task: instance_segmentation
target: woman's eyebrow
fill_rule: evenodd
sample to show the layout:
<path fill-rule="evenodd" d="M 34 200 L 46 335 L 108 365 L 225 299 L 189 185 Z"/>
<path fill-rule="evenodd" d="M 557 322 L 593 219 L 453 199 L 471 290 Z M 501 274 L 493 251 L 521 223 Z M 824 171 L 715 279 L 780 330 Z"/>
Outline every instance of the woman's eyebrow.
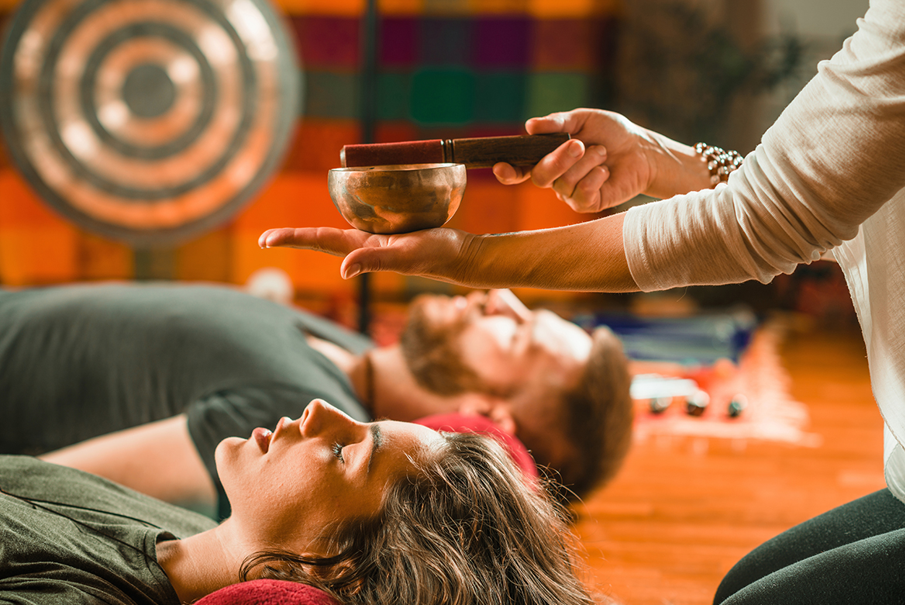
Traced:
<path fill-rule="evenodd" d="M 367 462 L 366 474 L 370 473 L 372 461 L 374 455 L 383 443 L 383 439 L 381 429 L 377 423 L 372 423 L 370 426 L 371 440 L 371 447 L 369 451 Z"/>

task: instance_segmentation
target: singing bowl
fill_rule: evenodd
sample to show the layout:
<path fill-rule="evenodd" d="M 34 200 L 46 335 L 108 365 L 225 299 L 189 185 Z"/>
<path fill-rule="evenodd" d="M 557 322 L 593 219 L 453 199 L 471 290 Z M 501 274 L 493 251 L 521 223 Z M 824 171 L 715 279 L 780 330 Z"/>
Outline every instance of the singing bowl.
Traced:
<path fill-rule="evenodd" d="M 460 205 L 466 185 L 466 168 L 463 164 L 439 163 L 331 169 L 328 174 L 328 189 L 335 206 L 346 220 L 356 229 L 377 234 L 395 234 L 442 226 L 451 218 Z"/>

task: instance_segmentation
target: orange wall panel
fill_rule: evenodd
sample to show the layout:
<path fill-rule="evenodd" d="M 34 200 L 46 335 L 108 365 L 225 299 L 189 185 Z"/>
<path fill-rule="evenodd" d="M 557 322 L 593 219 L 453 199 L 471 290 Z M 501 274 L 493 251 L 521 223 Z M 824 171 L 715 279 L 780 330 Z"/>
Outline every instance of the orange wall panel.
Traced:
<path fill-rule="evenodd" d="M 52 226 L 44 229 L 26 228 L 20 227 L 2 231 L 0 235 L 0 279 L 5 286 L 22 286 L 32 284 L 45 284 L 72 281 L 77 277 L 76 246 L 76 235 L 73 229 Z"/>
<path fill-rule="evenodd" d="M 273 180 L 252 203 L 238 215 L 233 224 L 236 229 L 256 231 L 260 233 L 269 228 L 286 227 L 304 227 L 325 226 L 344 227 L 348 226 L 336 209 L 327 190 L 327 173 L 283 173 Z"/>
<path fill-rule="evenodd" d="M 326 171 L 340 166 L 340 151 L 345 144 L 359 143 L 360 129 L 356 122 L 349 120 L 336 120 L 309 118 L 304 118 L 298 125 L 293 143 L 283 167 L 283 171 L 322 171 L 326 180 Z"/>
<path fill-rule="evenodd" d="M 616 14 L 621 8 L 621 0 L 527 0 L 527 12 L 533 16 L 543 18 L 579 18 L 603 14 Z"/>
<path fill-rule="evenodd" d="M 337 15 L 355 17 L 363 15 L 365 7 L 365 0 L 276 0 L 275 4 L 280 7 L 283 11 L 291 15 L 296 14 L 314 14 Z"/>
<path fill-rule="evenodd" d="M 394 16 L 405 15 L 415 15 L 423 12 L 426 0 L 378 0 L 378 8 L 382 15 L 390 15 Z"/>
<path fill-rule="evenodd" d="M 229 265 L 231 258 L 230 250 L 232 243 L 232 236 L 228 229 L 222 228 L 210 232 L 194 240 L 179 247 L 175 252 L 175 263 L 174 277 L 179 280 L 192 281 L 205 281 L 224 282 L 229 281 L 231 272 Z"/>
<path fill-rule="evenodd" d="M 133 251 L 127 245 L 84 232 L 79 232 L 77 238 L 77 248 L 78 278 L 86 280 L 127 280 L 134 278 L 134 258 Z"/>
<path fill-rule="evenodd" d="M 11 168 L 0 170 L 0 229 L 15 225 L 37 225 L 68 224 L 66 220 L 59 215 L 43 202 L 29 187 L 19 173 Z"/>
<path fill-rule="evenodd" d="M 17 174 L 9 169 L 0 171 L 0 280 L 7 285 L 24 285 L 30 283 L 45 283 L 74 280 L 78 275 L 77 250 L 77 233 L 75 229 L 44 205 Z"/>
<path fill-rule="evenodd" d="M 501 233 L 516 230 L 519 220 L 520 211 L 517 188 L 503 185 L 492 178 L 481 178 L 473 170 L 469 175 L 465 193 L 458 211 L 451 221 L 450 226 L 476 233 Z"/>
<path fill-rule="evenodd" d="M 559 200 L 551 189 L 540 189 L 527 182 L 517 186 L 519 190 L 519 204 L 521 211 L 517 229 L 524 230 L 542 229 L 578 223 L 597 218 L 596 214 L 582 214 L 574 211 L 565 203 Z"/>

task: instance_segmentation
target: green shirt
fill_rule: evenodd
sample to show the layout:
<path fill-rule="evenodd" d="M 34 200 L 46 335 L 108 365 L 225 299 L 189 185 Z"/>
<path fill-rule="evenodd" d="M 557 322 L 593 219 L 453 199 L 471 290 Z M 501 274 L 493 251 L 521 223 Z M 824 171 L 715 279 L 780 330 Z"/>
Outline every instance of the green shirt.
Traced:
<path fill-rule="evenodd" d="M 22 456 L 0 456 L 0 558 L 0 603 L 44 605 L 114 603 L 161 605 L 180 602 L 162 568 L 156 563 L 156 543 L 162 540 L 187 537 L 214 527 L 215 523 L 208 518 L 148 497 L 90 474 Z"/>
<path fill-rule="evenodd" d="M 309 346 L 306 335 L 312 334 L 356 353 L 371 347 L 371 341 L 322 318 L 227 287 L 165 284 L 104 284 L 40 288 L 0 292 L 0 454 L 39 454 L 107 433 L 186 413 L 192 441 L 219 489 L 213 452 L 222 439 L 232 436 L 247 438 L 255 427 L 273 428 L 282 416 L 299 417 L 312 399 L 322 398 L 359 421 L 369 420 L 346 375 L 322 354 Z"/>

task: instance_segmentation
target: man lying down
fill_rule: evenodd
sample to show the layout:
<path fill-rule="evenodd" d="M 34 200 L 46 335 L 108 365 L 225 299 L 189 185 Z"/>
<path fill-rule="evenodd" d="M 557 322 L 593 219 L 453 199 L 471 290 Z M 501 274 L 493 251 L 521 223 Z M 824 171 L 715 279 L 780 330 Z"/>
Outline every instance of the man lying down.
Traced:
<path fill-rule="evenodd" d="M 615 473 L 629 447 L 632 415 L 627 364 L 618 339 L 604 327 L 590 334 L 551 312 L 528 310 L 510 291 L 473 292 L 465 297 L 425 296 L 415 299 L 399 345 L 375 347 L 368 339 L 317 316 L 229 288 L 204 285 L 103 284 L 0 291 L 0 446 L 0 453 L 43 455 L 46 460 L 85 470 L 163 500 L 212 510 L 219 500 L 221 517 L 230 510 L 215 463 L 215 447 L 228 436 L 247 437 L 255 427 L 274 427 L 282 417 L 299 418 L 313 399 L 324 399 L 358 422 L 380 417 L 404 422 L 448 412 L 485 416 L 524 443 L 540 466 L 555 470 L 560 481 L 578 497 L 601 485 Z"/>

